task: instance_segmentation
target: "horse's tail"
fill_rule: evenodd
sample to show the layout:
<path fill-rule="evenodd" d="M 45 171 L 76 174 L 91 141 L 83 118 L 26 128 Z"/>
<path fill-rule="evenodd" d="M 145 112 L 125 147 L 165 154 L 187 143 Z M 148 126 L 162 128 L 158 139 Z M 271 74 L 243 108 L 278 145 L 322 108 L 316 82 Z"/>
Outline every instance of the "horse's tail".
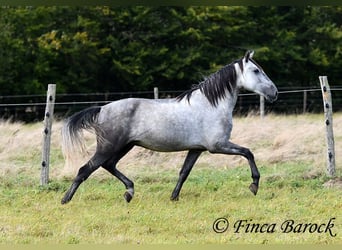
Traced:
<path fill-rule="evenodd" d="M 62 128 L 62 148 L 63 154 L 66 159 L 70 159 L 75 150 L 79 149 L 83 153 L 85 150 L 82 129 L 94 131 L 97 135 L 100 129 L 97 122 L 98 115 L 101 109 L 102 108 L 98 106 L 94 106 L 83 110 L 73 115 L 67 119 Z"/>

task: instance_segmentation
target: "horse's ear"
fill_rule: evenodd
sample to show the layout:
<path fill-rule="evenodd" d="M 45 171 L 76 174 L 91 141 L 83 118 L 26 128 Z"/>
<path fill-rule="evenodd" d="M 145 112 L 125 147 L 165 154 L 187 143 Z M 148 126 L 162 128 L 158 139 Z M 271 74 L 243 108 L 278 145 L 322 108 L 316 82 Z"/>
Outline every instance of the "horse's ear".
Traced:
<path fill-rule="evenodd" d="M 244 58 L 245 58 L 245 62 L 247 63 L 249 59 L 251 59 L 253 57 L 254 53 L 254 51 L 250 50 L 248 51 L 247 51 Z"/>

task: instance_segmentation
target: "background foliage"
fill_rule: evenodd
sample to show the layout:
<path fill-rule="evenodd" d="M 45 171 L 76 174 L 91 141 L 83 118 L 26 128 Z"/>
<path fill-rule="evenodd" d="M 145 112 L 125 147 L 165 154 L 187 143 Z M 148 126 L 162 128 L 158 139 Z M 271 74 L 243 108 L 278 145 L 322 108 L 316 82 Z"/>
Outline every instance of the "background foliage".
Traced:
<path fill-rule="evenodd" d="M 255 49 L 256 59 L 264 68 L 270 77 L 279 87 L 306 86 L 317 83 L 317 75 L 328 75 L 336 85 L 340 82 L 340 75 L 342 47 L 342 7 L 203 7 L 141 7 L 0 7 L 0 95 L 33 94 L 45 93 L 47 83 L 57 83 L 58 93 L 77 93 L 145 90 L 157 86 L 162 90 L 183 90 L 198 82 L 206 75 L 242 56 L 247 49 Z"/>

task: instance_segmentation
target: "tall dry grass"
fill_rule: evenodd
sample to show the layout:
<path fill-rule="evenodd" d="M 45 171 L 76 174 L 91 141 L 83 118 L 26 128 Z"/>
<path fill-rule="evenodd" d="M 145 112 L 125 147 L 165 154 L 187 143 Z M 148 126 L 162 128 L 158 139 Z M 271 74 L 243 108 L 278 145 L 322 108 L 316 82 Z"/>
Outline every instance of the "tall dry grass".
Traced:
<path fill-rule="evenodd" d="M 239 117 L 234 119 L 234 125 L 231 140 L 235 143 L 250 148 L 254 155 L 258 165 L 264 165 L 288 162 L 306 162 L 312 165 L 313 171 L 324 171 L 326 162 L 325 126 L 323 115 L 317 114 L 308 114 L 306 115 L 295 115 L 285 116 L 279 115 L 269 115 L 262 119 L 257 116 Z M 41 152 L 43 133 L 43 123 L 28 124 L 18 123 L 12 123 L 8 121 L 0 121 L 0 176 L 22 172 L 36 175 L 40 175 Z M 131 177 L 137 175 L 144 169 L 150 171 L 163 171 L 163 169 L 179 169 L 187 152 L 165 153 L 154 152 L 136 147 L 118 163 L 118 168 Z M 56 177 L 61 176 L 73 176 L 84 162 L 88 160 L 95 149 L 95 140 L 93 134 L 85 133 L 88 150 L 88 155 L 79 156 L 75 153 L 74 161 L 75 167 L 66 166 L 61 153 L 61 138 L 60 133 L 62 122 L 55 122 L 53 126 L 51 146 L 51 175 Z M 203 153 L 195 167 L 229 168 L 247 164 L 246 160 L 239 156 L 214 155 L 207 153 Z M 342 113 L 335 113 L 334 118 L 334 127 L 336 158 L 337 168 L 341 169 L 340 156 L 342 152 L 342 129 L 340 125 L 342 121 Z"/>

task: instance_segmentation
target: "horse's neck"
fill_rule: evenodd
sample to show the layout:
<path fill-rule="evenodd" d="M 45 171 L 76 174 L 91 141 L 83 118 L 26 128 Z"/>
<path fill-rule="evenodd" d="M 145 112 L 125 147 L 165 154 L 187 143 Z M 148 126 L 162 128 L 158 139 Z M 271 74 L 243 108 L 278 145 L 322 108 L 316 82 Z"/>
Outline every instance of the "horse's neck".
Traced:
<path fill-rule="evenodd" d="M 224 98 L 220 100 L 217 106 L 219 108 L 226 108 L 228 107 L 229 112 L 231 112 L 232 113 L 237 101 L 238 95 L 238 88 L 237 88 L 231 93 L 227 93 Z"/>
<path fill-rule="evenodd" d="M 230 94 L 227 89 L 227 92 L 224 98 L 220 99 L 215 107 L 211 104 L 207 98 L 199 89 L 194 91 L 190 100 L 191 105 L 195 104 L 196 103 L 200 105 L 202 105 L 206 107 L 208 106 L 212 106 L 216 111 L 220 111 L 225 113 L 229 112 L 232 113 L 237 101 L 238 95 L 238 87 L 231 92 Z"/>

